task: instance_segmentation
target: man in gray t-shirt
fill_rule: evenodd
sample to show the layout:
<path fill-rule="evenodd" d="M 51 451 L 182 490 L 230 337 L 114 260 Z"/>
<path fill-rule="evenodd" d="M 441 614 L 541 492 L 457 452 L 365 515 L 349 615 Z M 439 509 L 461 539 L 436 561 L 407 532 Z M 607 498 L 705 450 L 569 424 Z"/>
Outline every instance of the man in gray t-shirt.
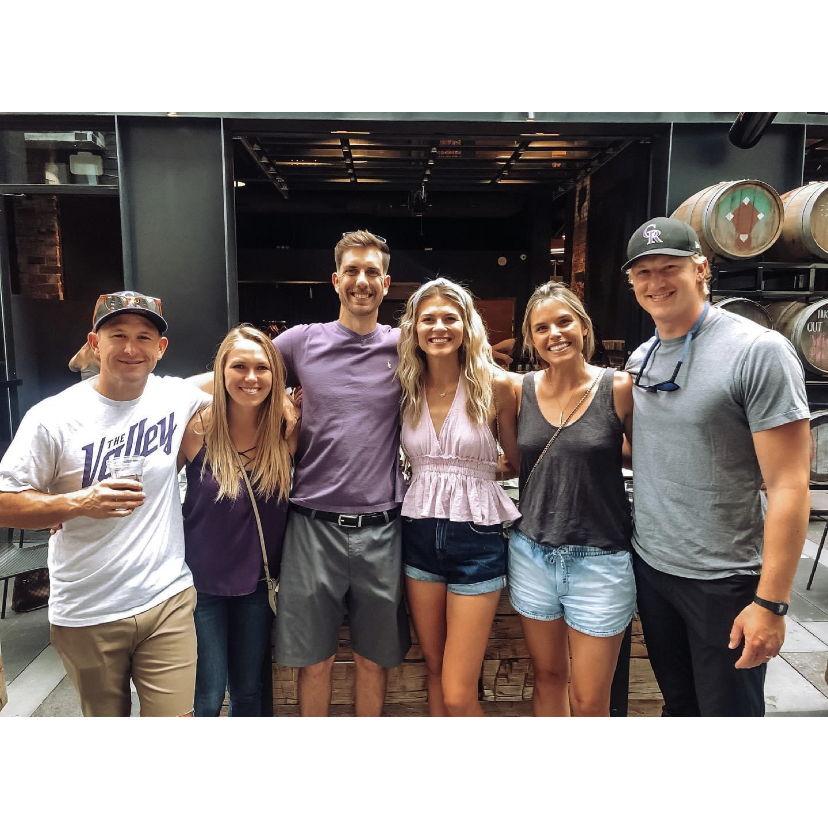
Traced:
<path fill-rule="evenodd" d="M 385 693 L 387 669 L 401 663 L 410 644 L 409 628 L 402 598 L 402 558 L 399 511 L 403 493 L 398 470 L 400 385 L 396 378 L 398 330 L 378 323 L 378 309 L 389 287 L 389 249 L 385 240 L 364 230 L 344 234 L 335 249 L 336 271 L 331 278 L 341 304 L 337 321 L 294 326 L 273 340 L 285 362 L 289 384 L 303 386 L 302 415 L 288 522 L 284 542 L 276 632 L 276 659 L 283 665 L 299 667 L 298 693 L 301 715 L 326 715 L 329 709 L 333 663 L 338 646 L 338 631 L 347 610 L 355 664 L 355 706 L 357 715 L 381 715 Z"/>
<path fill-rule="evenodd" d="M 779 652 L 785 633 L 784 617 L 808 521 L 809 415 L 802 368 L 790 343 L 782 335 L 708 304 L 709 267 L 693 229 L 681 221 L 661 217 L 646 222 L 631 236 L 625 270 L 638 303 L 654 320 L 657 334 L 632 353 L 626 368 L 634 375 L 633 467 L 635 495 L 633 540 L 639 611 L 653 669 L 665 699 L 664 715 L 763 715 L 765 664 Z M 759 492 L 764 478 L 769 506 L 764 523 Z"/>

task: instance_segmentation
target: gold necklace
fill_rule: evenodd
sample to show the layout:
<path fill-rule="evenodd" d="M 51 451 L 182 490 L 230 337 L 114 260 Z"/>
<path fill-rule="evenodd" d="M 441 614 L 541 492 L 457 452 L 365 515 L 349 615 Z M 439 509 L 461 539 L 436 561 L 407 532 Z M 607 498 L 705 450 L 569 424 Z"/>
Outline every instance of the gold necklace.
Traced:
<path fill-rule="evenodd" d="M 441 393 L 436 390 L 436 387 L 432 387 L 430 390 L 434 393 L 436 393 L 439 398 L 445 398 L 449 392 L 449 391 L 456 390 L 457 386 L 457 382 L 453 386 L 449 386 L 446 390 Z"/>
<path fill-rule="evenodd" d="M 577 390 L 577 387 L 570 392 L 566 402 L 566 407 L 559 405 L 560 411 L 559 428 L 563 428 L 565 423 L 571 418 L 580 407 L 591 392 L 603 372 L 601 372 L 594 378 L 584 394 L 565 419 L 564 415 L 565 407 L 567 408 L 574 394 Z M 558 404 L 557 398 L 553 396 L 553 400 Z"/>

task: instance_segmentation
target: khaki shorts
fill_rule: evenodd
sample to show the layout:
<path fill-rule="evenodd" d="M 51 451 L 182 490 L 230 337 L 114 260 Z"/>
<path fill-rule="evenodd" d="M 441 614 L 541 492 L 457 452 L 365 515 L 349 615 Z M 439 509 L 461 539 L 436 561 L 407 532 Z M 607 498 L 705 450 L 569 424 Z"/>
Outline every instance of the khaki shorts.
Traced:
<path fill-rule="evenodd" d="M 112 622 L 82 627 L 51 626 L 51 640 L 80 696 L 84 716 L 129 716 L 131 709 L 130 678 L 135 685 L 139 699 L 141 716 L 180 716 L 192 713 L 196 670 L 196 640 L 193 614 L 196 598 L 195 587 L 190 587 L 143 613 Z"/>

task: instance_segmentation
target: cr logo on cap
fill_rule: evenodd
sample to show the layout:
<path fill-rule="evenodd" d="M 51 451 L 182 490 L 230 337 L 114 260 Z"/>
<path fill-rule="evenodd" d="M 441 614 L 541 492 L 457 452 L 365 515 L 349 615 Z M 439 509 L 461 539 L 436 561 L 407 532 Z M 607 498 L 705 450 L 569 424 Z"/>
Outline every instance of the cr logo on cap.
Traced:
<path fill-rule="evenodd" d="M 645 228 L 642 235 L 647 239 L 647 244 L 662 243 L 661 233 L 654 222 Z"/>

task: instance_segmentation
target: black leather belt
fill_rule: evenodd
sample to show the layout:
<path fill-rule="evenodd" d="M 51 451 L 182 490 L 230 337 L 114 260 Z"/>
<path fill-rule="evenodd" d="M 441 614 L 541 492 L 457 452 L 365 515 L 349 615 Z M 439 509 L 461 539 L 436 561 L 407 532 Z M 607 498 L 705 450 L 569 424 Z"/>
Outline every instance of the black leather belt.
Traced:
<path fill-rule="evenodd" d="M 347 528 L 360 528 L 367 526 L 387 524 L 399 516 L 400 506 L 384 511 L 359 514 L 341 514 L 311 509 L 295 504 L 291 504 L 291 509 L 313 519 L 320 519 Z"/>

